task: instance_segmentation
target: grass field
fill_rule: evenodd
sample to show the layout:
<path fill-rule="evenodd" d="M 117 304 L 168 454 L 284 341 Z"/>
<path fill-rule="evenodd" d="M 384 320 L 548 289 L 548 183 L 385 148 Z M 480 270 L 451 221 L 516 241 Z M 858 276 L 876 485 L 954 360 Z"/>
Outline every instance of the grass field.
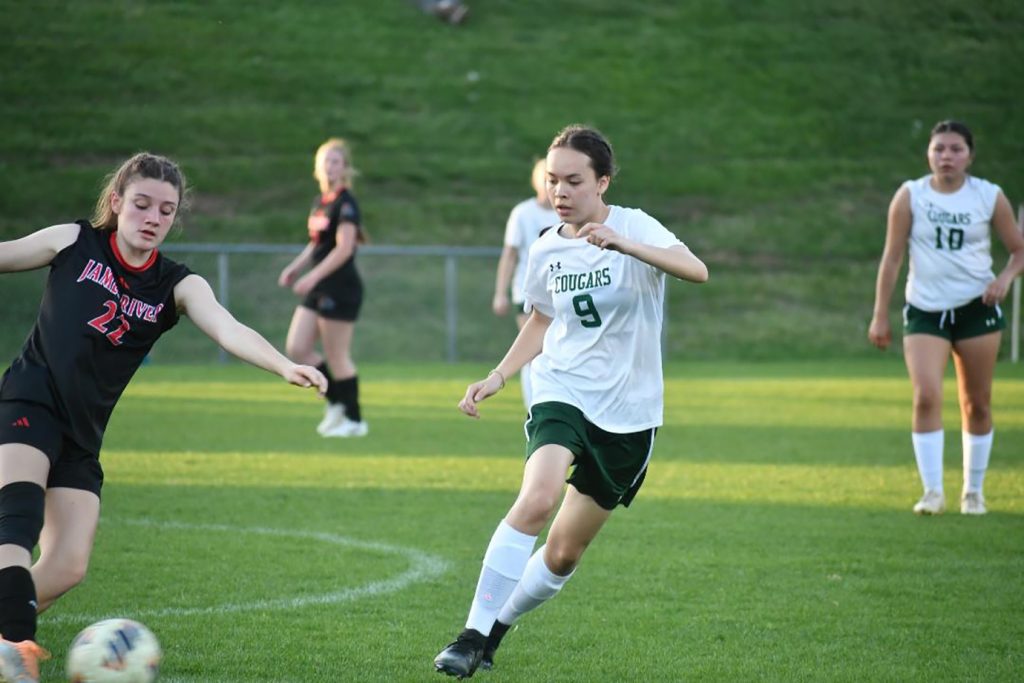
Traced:
<path fill-rule="evenodd" d="M 909 385 L 898 361 L 816 364 L 693 364 L 668 367 L 666 421 L 645 486 L 632 508 L 615 514 L 560 597 L 524 618 L 502 648 L 494 671 L 476 675 L 484 681 L 714 681 L 1017 680 L 1024 665 L 1024 450 L 1024 368 L 1000 364 L 995 391 L 996 442 L 986 490 L 992 512 L 984 518 L 917 518 L 908 511 L 920 492 L 908 439 Z M 250 368 L 146 366 L 126 393 L 108 430 L 103 460 L 107 474 L 102 520 L 89 578 L 42 618 L 40 638 L 56 655 L 44 668 L 44 680 L 58 680 L 68 642 L 85 623 L 111 614 L 139 618 L 156 632 L 166 650 L 162 681 L 188 682 L 438 681 L 431 658 L 461 628 L 487 539 L 514 496 L 521 475 L 522 410 L 515 384 L 486 406 L 482 422 L 462 418 L 453 404 L 484 366 L 364 365 L 364 402 L 372 433 L 366 439 L 325 441 L 312 433 L 321 409 L 315 398 Z M 947 410 L 947 492 L 959 492 L 959 433 L 951 385 Z"/>

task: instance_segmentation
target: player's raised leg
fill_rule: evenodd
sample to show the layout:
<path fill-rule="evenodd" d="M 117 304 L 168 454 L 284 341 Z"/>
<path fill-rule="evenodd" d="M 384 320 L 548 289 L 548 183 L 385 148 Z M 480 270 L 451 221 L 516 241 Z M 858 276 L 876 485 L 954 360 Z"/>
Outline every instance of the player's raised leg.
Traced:
<path fill-rule="evenodd" d="M 40 554 L 31 571 L 36 587 L 38 603 L 38 612 L 42 612 L 53 604 L 56 599 L 77 585 L 85 578 L 92 550 L 100 512 L 100 498 L 90 491 L 71 488 L 58 487 L 49 489 L 46 496 L 46 520 L 39 542 Z"/>
<path fill-rule="evenodd" d="M 589 496 L 582 494 L 570 485 L 560 508 L 549 531 L 546 544 L 537 550 L 530 559 L 520 580 L 499 614 L 485 646 L 485 669 L 493 666 L 494 655 L 507 631 L 522 615 L 538 607 L 558 594 L 571 577 L 583 554 L 609 517 L 612 511 L 601 507 Z"/>
<path fill-rule="evenodd" d="M 517 585 L 529 560 L 537 537 L 557 507 L 564 485 L 565 474 L 573 459 L 572 453 L 563 446 L 549 444 L 536 449 L 527 462 L 519 495 L 509 512 L 494 533 L 486 551 L 473 600 L 464 630 L 435 657 L 434 664 L 438 671 L 461 678 L 472 676 L 481 662 L 488 636 L 502 608 Z"/>

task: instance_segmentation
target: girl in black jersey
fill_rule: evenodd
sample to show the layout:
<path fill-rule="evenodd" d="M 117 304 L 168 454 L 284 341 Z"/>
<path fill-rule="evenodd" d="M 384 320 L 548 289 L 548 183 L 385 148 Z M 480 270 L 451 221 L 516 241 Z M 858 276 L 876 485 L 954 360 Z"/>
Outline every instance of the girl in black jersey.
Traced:
<path fill-rule="evenodd" d="M 365 241 L 358 205 L 350 190 L 355 173 L 347 143 L 339 138 L 332 138 L 322 143 L 315 154 L 314 175 L 321 191 L 314 199 L 308 222 L 309 244 L 279 275 L 279 285 L 288 288 L 304 299 L 294 312 L 286 342 L 286 352 L 294 361 L 316 366 L 329 378 L 325 415 L 316 429 L 324 437 L 344 437 L 363 436 L 368 433 L 368 425 L 362 418 L 358 395 L 358 375 L 350 352 L 354 328 L 363 299 L 363 286 L 355 264 L 356 245 Z M 315 345 L 319 337 L 324 354 L 317 353 Z M 299 273 L 308 266 L 312 266 L 303 276 Z"/>
<path fill-rule="evenodd" d="M 276 374 L 295 385 L 326 390 L 326 379 L 315 368 L 292 363 L 256 332 L 240 323 L 217 302 L 206 280 L 158 253 L 184 199 L 186 181 L 176 164 L 162 157 L 141 152 L 126 161 L 112 174 L 100 196 L 93 220 L 51 226 L 17 240 L 0 243 L 0 273 L 50 267 L 37 322 L 19 355 L 4 375 L 0 389 L 0 681 L 38 681 L 38 659 L 48 656 L 35 642 L 37 615 L 84 578 L 98 522 L 103 473 L 98 459 L 104 431 L 116 401 L 156 340 L 184 314 L 219 345 L 241 359 Z M 38 542 L 41 551 L 33 565 L 32 552 Z"/>

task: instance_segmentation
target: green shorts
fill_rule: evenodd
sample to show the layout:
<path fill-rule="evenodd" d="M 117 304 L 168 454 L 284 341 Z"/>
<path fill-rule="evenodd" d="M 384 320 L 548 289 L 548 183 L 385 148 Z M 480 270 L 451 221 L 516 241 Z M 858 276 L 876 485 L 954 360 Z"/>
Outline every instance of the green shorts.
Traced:
<path fill-rule="evenodd" d="M 904 336 L 915 334 L 928 334 L 941 337 L 953 342 L 1003 330 L 1007 326 L 1000 306 L 986 306 L 979 297 L 962 306 L 944 311 L 924 311 L 908 304 L 903 309 Z"/>
<path fill-rule="evenodd" d="M 573 467 L 567 482 L 580 492 L 592 498 L 604 509 L 611 510 L 618 505 L 628 506 L 642 485 L 653 448 L 657 428 L 624 434 L 608 432 L 589 422 L 578 408 L 561 402 L 546 402 L 533 405 L 525 426 L 528 440 L 527 459 L 541 446 L 555 444 L 567 448 L 574 456 Z"/>

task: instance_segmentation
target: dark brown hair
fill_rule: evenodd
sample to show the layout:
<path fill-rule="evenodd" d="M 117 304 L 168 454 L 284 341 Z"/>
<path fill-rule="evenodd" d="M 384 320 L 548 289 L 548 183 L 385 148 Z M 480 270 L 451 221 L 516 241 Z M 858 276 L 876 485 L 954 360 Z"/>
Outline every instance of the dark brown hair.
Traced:
<path fill-rule="evenodd" d="M 611 178 L 617 171 L 614 162 L 614 154 L 610 144 L 601 132 L 594 128 L 578 124 L 573 124 L 566 127 L 556 135 L 549 147 L 549 151 L 556 148 L 567 147 L 586 155 L 590 160 L 593 168 L 598 178 L 605 176 Z"/>
<path fill-rule="evenodd" d="M 934 126 L 930 134 L 930 138 L 938 134 L 950 132 L 958 134 L 963 137 L 970 151 L 973 153 L 974 149 L 973 135 L 968 127 L 963 123 L 959 121 L 951 119 L 947 119 L 939 122 Z"/>

